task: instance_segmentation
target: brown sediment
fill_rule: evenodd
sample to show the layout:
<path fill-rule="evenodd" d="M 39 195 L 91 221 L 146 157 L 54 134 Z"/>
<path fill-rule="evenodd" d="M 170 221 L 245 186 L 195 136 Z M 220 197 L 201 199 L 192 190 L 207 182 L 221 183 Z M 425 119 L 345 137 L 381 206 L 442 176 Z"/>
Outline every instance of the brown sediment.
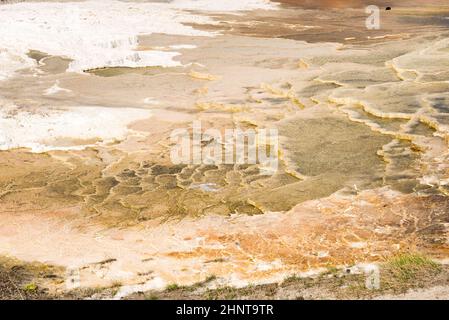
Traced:
<path fill-rule="evenodd" d="M 40 263 L 24 263 L 12 258 L 7 258 L 2 256 L 0 259 L 0 300 L 11 300 L 50 299 L 55 297 L 55 292 L 50 291 L 65 281 L 64 276 L 64 269 Z"/>
<path fill-rule="evenodd" d="M 359 44 L 363 45 L 404 39 L 436 30 L 441 31 L 448 28 L 448 23 L 446 17 L 449 13 L 449 7 L 445 1 L 402 1 L 393 5 L 387 1 L 378 1 L 377 5 L 384 9 L 384 6 L 394 6 L 394 10 L 389 11 L 381 10 L 380 15 L 380 29 L 367 30 L 365 23 L 368 16 L 364 9 L 369 5 L 376 5 L 375 1 L 354 0 L 328 1 L 280 1 L 283 5 L 279 11 L 255 11 L 243 16 L 228 15 L 224 14 L 214 16 L 215 24 L 190 24 L 196 28 L 211 31 L 225 32 L 226 34 L 241 35 L 256 37 L 277 37 L 296 40 L 306 41 L 310 43 L 327 42 L 337 42 L 350 45 Z"/>
<path fill-rule="evenodd" d="M 439 265 L 427 259 L 427 264 L 414 269 L 413 264 L 409 267 L 413 272 L 413 276 L 405 281 L 396 276 L 389 268 L 388 262 L 381 264 L 379 268 L 383 286 L 375 291 L 366 287 L 366 275 L 352 268 L 330 268 L 317 275 L 304 277 L 296 276 L 291 276 L 278 283 L 251 285 L 239 288 L 223 285 L 217 285 L 217 278 L 211 277 L 190 286 L 184 286 L 172 284 L 162 291 L 158 290 L 141 291 L 131 295 L 125 299 L 166 300 L 195 300 L 200 299 L 251 300 L 267 300 L 288 299 L 292 300 L 355 299 L 442 300 L 447 300 L 449 296 L 449 288 L 446 283 L 449 271 L 447 265 Z"/>
<path fill-rule="evenodd" d="M 385 189 L 361 192 L 358 196 L 343 197 L 336 195 L 320 200 L 313 200 L 299 205 L 287 213 L 274 213 L 251 216 L 240 215 L 229 217 L 213 215 L 175 222 L 155 223 L 156 221 L 141 223 L 140 227 L 123 229 L 113 228 L 104 229 L 93 220 L 79 217 L 74 208 L 62 211 L 2 213 L 1 238 L 3 244 L 1 254 L 7 252 L 21 259 L 54 263 L 67 267 L 78 267 L 83 286 L 108 285 L 118 280 L 125 284 L 151 282 L 189 284 L 200 281 L 208 275 L 214 275 L 223 279 L 232 285 L 281 280 L 290 274 L 330 266 L 346 266 L 364 262 L 376 262 L 400 252 L 419 251 L 436 258 L 444 258 L 448 255 L 447 228 L 449 205 L 448 197 L 404 195 Z M 108 264 L 97 264 L 107 259 Z M 156 241 L 163 236 L 164 242 Z M 47 230 L 43 235 L 41 230 Z"/>
<path fill-rule="evenodd" d="M 407 0 L 402 0 L 393 2 L 388 0 L 275 0 L 279 3 L 283 3 L 300 7 L 313 8 L 338 8 L 365 7 L 369 5 L 388 6 L 392 7 L 413 6 L 429 6 L 444 5 L 447 3 L 443 0 L 413 0 L 415 1 Z"/>
<path fill-rule="evenodd" d="M 214 258 L 226 256 L 234 258 L 239 256 L 244 260 L 248 257 L 265 261 L 274 261 L 279 258 L 284 264 L 297 267 L 302 265 L 304 270 L 329 265 L 349 265 L 362 261 L 377 261 L 397 250 L 420 249 L 444 258 L 448 249 L 446 240 L 447 230 L 446 225 L 449 202 L 444 196 L 432 196 L 424 197 L 402 196 L 384 191 L 365 192 L 351 200 L 338 199 L 338 197 L 313 201 L 298 206 L 282 218 L 268 215 L 266 219 L 243 219 L 243 225 L 236 230 L 215 228 L 204 233 L 207 242 L 227 243 L 229 253 L 221 249 L 205 250 L 201 248 L 192 252 L 179 253 L 178 257 L 186 258 L 194 256 Z M 270 226 L 264 224 L 262 220 L 267 220 Z M 261 230 L 266 231 L 262 235 Z"/>

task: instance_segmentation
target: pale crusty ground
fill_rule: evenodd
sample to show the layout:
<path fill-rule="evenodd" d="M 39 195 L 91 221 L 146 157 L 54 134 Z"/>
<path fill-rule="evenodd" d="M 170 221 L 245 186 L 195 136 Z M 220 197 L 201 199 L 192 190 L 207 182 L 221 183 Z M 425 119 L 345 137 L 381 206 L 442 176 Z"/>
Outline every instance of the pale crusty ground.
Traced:
<path fill-rule="evenodd" d="M 233 217 L 209 216 L 159 224 L 155 221 L 141 223 L 138 227 L 122 229 L 103 227 L 94 223 L 88 226 L 86 218 L 77 217 L 73 209 L 43 213 L 36 219 L 35 213 L 18 212 L 3 214 L 0 237 L 2 245 L 0 254 L 8 254 L 25 261 L 40 261 L 65 267 L 77 274 L 83 287 L 107 287 L 119 282 L 122 286 L 118 295 L 126 295 L 138 291 L 163 289 L 170 284 L 189 285 L 202 281 L 211 276 L 216 276 L 221 283 L 239 287 L 254 284 L 280 281 L 289 275 L 303 272 L 312 268 L 317 271 L 324 270 L 329 266 L 348 266 L 367 261 L 376 262 L 398 253 L 418 250 L 437 258 L 447 256 L 446 225 L 449 203 L 447 198 L 440 196 L 418 197 L 410 195 L 403 196 L 387 190 L 361 192 L 356 198 L 336 196 L 326 199 L 309 201 L 296 207 L 289 213 L 275 213 L 252 216 L 237 216 Z M 67 290 L 65 283 L 57 285 L 54 290 Z"/>
<path fill-rule="evenodd" d="M 434 258 L 445 258 L 448 254 L 447 228 L 449 208 L 446 185 L 438 181 L 447 178 L 444 131 L 432 123 L 415 124 L 414 114 L 386 120 L 368 113 L 355 114 L 357 107 L 349 104 L 344 106 L 328 99 L 335 89 L 347 86 L 362 98 L 375 100 L 379 95 L 365 96 L 364 87 L 387 82 L 401 90 L 401 81 L 411 81 L 414 91 L 426 90 L 445 91 L 444 85 L 427 86 L 385 62 L 403 54 L 403 47 L 419 50 L 423 43 L 413 40 L 413 33 L 436 42 L 443 25 L 420 28 L 419 23 L 381 39 L 368 39 L 365 33 L 354 32 L 355 40 L 344 40 L 354 28 L 350 22 L 338 36 L 322 30 L 318 38 L 292 10 L 279 28 L 279 17 L 256 13 L 250 18 L 257 23 L 247 24 L 244 16 L 234 18 L 224 26 L 200 26 L 227 30 L 227 35 L 208 40 L 157 35 L 142 38 L 141 47 L 166 46 L 172 42 L 198 45 L 198 50 L 183 49 L 180 58 L 186 68 L 159 68 L 91 70 L 91 74 L 64 74 L 67 61 L 58 56 L 41 68 L 44 73 L 37 79 L 31 76 L 32 70 L 24 70 L 22 76 L 0 84 L 3 97 L 37 112 L 48 105 L 106 105 L 110 107 L 132 106 L 151 109 L 154 117 L 131 124 L 136 134 L 111 145 L 78 151 L 31 154 L 25 150 L 4 151 L 1 158 L 0 255 L 11 256 L 29 263 L 38 262 L 62 268 L 57 277 L 43 283 L 49 296 L 60 295 L 84 288 L 110 288 L 103 294 L 107 297 L 122 298 L 140 291 L 164 290 L 169 284 L 190 285 L 216 277 L 211 284 L 218 288 L 224 285 L 248 288 L 249 284 L 277 283 L 294 274 L 319 273 L 335 266 L 349 267 L 364 262 L 380 262 L 397 253 L 417 250 Z M 260 181 L 250 168 L 194 168 L 193 172 L 171 166 L 167 155 L 169 134 L 174 128 L 186 126 L 193 120 L 203 120 L 208 127 L 281 125 L 290 141 L 304 133 L 301 147 L 317 154 L 305 157 L 286 151 L 281 174 L 268 181 Z M 174 183 L 200 183 L 205 175 L 230 186 L 224 198 L 185 188 L 173 188 Z M 332 169 L 335 159 L 347 158 L 341 147 L 345 137 L 354 134 L 365 139 L 351 145 L 351 155 L 358 150 L 360 158 L 346 159 L 348 165 Z M 295 161 L 308 164 L 311 180 L 292 175 Z M 52 97 L 41 94 L 56 82 L 73 93 L 61 92 Z M 328 144 L 336 154 L 322 156 L 314 145 L 316 139 Z M 326 134 L 317 137 L 309 132 L 337 133 L 340 143 L 326 140 Z M 277 292 L 277 297 L 297 298 L 295 289 Z M 342 42 L 310 45 L 290 39 Z M 305 298 L 332 298 L 317 289 Z M 431 178 L 420 184 L 416 179 L 425 173 Z M 389 17 L 391 29 L 399 25 L 397 20 Z M 356 68 L 346 75 L 341 66 Z M 355 73 L 361 82 L 352 87 Z M 349 21 L 344 13 L 336 22 Z M 351 170 L 358 174 L 345 181 Z M 234 193 L 252 201 L 235 199 Z M 392 186 L 380 188 L 383 181 Z M 317 121 L 324 115 L 328 116 L 324 122 Z M 28 277 L 18 287 L 33 279 Z M 385 36 L 385 30 L 375 36 Z"/>
<path fill-rule="evenodd" d="M 449 300 L 449 286 L 437 286 L 432 288 L 426 289 L 412 290 L 404 294 L 396 295 L 386 295 L 379 297 L 379 299 L 388 300 Z"/>

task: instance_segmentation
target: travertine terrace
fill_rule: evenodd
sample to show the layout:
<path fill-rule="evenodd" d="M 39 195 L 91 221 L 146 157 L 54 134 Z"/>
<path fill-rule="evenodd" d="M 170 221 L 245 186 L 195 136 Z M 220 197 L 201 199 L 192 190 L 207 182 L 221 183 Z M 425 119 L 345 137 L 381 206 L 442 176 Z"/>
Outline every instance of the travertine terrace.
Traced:
<path fill-rule="evenodd" d="M 273 2 L 262 0 L 231 1 L 177 0 L 169 3 L 145 1 L 88 1 L 75 2 L 55 1 L 8 3 L 0 5 L 0 254 L 24 261 L 55 265 L 67 270 L 65 282 L 48 284 L 55 292 L 73 289 L 69 278 L 76 274 L 82 287 L 108 286 L 120 281 L 119 299 L 138 290 L 163 289 L 168 283 L 191 284 L 215 275 L 218 283 L 238 286 L 279 281 L 292 274 L 316 272 L 329 265 L 338 266 L 374 263 L 401 251 L 418 250 L 438 259 L 448 258 L 449 188 L 449 7 L 442 1 L 404 1 L 388 12 L 382 12 L 380 30 L 366 30 L 364 1 Z M 200 121 L 204 128 L 278 129 L 279 135 L 279 168 L 273 175 L 263 175 L 258 164 L 173 164 L 170 159 L 171 131 L 190 127 L 193 121 Z"/>

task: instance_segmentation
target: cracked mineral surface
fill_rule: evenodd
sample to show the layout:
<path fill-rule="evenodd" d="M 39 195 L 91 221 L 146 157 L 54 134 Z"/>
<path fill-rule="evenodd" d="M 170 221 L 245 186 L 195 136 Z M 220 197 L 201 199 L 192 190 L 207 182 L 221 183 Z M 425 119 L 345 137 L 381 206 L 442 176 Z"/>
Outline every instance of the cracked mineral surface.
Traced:
<path fill-rule="evenodd" d="M 203 0 L 203 7 L 192 1 L 157 2 L 145 1 L 113 1 L 111 7 L 99 1 L 9 3 L 0 5 L 0 249 L 0 254 L 29 262 L 47 263 L 66 269 L 65 281 L 52 283 L 55 291 L 72 289 L 74 276 L 82 287 L 107 286 L 119 282 L 123 285 L 117 298 L 141 290 L 162 289 L 170 283 L 191 284 L 215 275 L 224 283 L 238 286 L 279 281 L 291 274 L 313 272 L 325 267 L 377 262 L 401 251 L 418 250 L 439 259 L 449 258 L 449 8 L 444 1 L 403 1 L 392 10 L 381 14 L 381 29 L 366 30 L 364 1 L 229 1 L 226 6 Z M 279 134 L 278 170 L 267 176 L 260 164 L 173 164 L 170 155 L 173 129 L 191 129 L 193 121 L 199 121 L 204 129 L 277 129 Z M 272 148 L 272 141 L 259 141 L 259 147 Z M 110 19 L 118 11 L 129 20 Z M 70 16 L 74 27 L 67 27 L 65 14 Z M 205 146 L 212 141 L 204 134 L 201 141 Z M 147 16 L 153 17 L 153 24 L 145 24 Z M 12 22 L 16 14 L 25 18 Z M 98 23 L 98 32 L 90 29 Z"/>

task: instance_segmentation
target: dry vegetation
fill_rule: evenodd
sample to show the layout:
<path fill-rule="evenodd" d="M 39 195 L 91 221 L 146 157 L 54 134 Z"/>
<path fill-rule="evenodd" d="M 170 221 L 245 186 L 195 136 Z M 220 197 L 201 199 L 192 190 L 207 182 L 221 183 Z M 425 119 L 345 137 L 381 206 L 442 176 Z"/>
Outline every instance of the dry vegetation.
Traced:
<path fill-rule="evenodd" d="M 341 268 L 329 267 L 327 271 L 315 277 L 306 277 L 290 276 L 281 283 L 258 285 L 252 285 L 242 288 L 235 288 L 227 286 L 213 288 L 215 278 L 211 277 L 200 283 L 187 287 L 171 284 L 162 292 L 150 291 L 152 292 L 139 293 L 129 297 L 131 299 L 257 299 L 370 299 L 389 294 L 395 295 L 404 293 L 411 289 L 428 288 L 440 285 L 449 285 L 449 266 L 440 264 L 418 253 L 405 253 L 392 257 L 381 264 L 381 282 L 380 289 L 373 290 L 367 289 L 365 285 L 366 277 L 365 273 L 353 273 L 352 268 Z"/>
<path fill-rule="evenodd" d="M 449 286 L 449 266 L 440 264 L 423 255 L 415 253 L 404 253 L 386 260 L 380 265 L 381 275 L 381 282 L 380 289 L 373 290 L 367 289 L 365 285 L 366 277 L 364 273 L 354 272 L 354 268 L 343 268 L 329 267 L 327 271 L 313 277 L 290 276 L 280 283 L 276 283 L 260 285 L 252 285 L 242 288 L 237 288 L 217 285 L 219 279 L 213 276 L 191 286 L 183 286 L 173 283 L 168 285 L 164 291 L 153 291 L 136 293 L 127 299 L 144 299 L 148 300 L 167 299 L 198 299 L 202 300 L 229 299 L 363 299 L 370 299 L 386 295 L 396 295 L 404 293 L 411 289 L 428 288 L 439 286 Z M 63 299 L 112 298 L 120 286 L 120 282 L 108 288 L 88 288 L 75 290 L 58 294 L 51 292 L 46 288 L 49 283 L 62 283 L 64 279 L 64 273 L 62 269 L 42 264 L 25 264 L 13 259 L 0 258 L 0 299 Z"/>

